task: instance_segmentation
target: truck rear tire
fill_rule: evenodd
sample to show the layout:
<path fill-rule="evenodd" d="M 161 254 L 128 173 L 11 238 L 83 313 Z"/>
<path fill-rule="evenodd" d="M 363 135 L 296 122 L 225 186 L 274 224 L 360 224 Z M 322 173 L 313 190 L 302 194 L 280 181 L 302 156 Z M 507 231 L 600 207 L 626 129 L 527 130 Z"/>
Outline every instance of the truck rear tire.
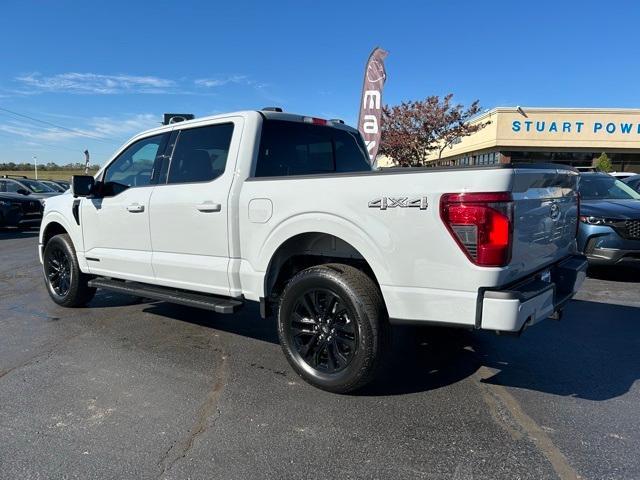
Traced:
<path fill-rule="evenodd" d="M 88 287 L 89 276 L 80 271 L 74 246 L 68 234 L 59 234 L 50 239 L 46 244 L 43 255 L 43 270 L 48 293 L 55 303 L 67 307 L 78 307 L 86 305 L 95 295 L 96 289 Z"/>
<path fill-rule="evenodd" d="M 290 280 L 283 293 L 278 311 L 278 334 L 284 354 L 294 370 L 307 382 L 321 389 L 337 393 L 348 393 L 363 387 L 374 379 L 388 350 L 389 340 L 389 325 L 385 306 L 381 295 L 376 285 L 368 275 L 353 267 L 341 264 L 327 264 L 309 268 L 298 273 Z"/>

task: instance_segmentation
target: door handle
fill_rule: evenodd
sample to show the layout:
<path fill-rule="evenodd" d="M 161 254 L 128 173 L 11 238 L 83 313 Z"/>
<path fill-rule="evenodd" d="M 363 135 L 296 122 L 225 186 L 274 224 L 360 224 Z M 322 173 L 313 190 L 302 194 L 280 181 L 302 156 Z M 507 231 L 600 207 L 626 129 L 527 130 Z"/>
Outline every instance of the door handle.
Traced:
<path fill-rule="evenodd" d="M 221 210 L 221 204 L 208 201 L 203 202 L 203 203 L 196 205 L 197 210 L 201 211 L 202 212 L 220 212 Z"/>
<path fill-rule="evenodd" d="M 135 213 L 143 212 L 144 210 L 144 205 L 140 205 L 140 204 L 135 203 L 127 206 L 126 208 L 128 212 Z"/>

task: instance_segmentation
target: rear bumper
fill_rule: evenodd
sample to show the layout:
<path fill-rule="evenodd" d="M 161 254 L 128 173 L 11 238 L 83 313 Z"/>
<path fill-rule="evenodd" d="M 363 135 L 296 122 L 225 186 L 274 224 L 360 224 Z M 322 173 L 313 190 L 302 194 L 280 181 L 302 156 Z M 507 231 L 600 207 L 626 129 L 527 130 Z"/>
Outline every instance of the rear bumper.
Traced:
<path fill-rule="evenodd" d="M 586 277 L 587 261 L 583 255 L 576 255 L 565 259 L 524 280 L 506 288 L 481 290 L 478 300 L 478 308 L 476 325 L 483 329 L 510 332 L 518 332 L 560 311 L 579 289 Z M 547 280 L 541 276 L 548 270 L 550 275 Z"/>
<path fill-rule="evenodd" d="M 578 240 L 579 249 L 586 255 L 590 265 L 601 265 L 640 264 L 640 239 L 634 239 L 624 238 L 610 226 L 596 226 L 581 224 L 580 233 Z"/>
<path fill-rule="evenodd" d="M 618 265 L 616 264 L 640 265 L 640 249 L 629 250 L 625 249 L 607 248 L 593 248 L 587 257 L 591 265 Z"/>

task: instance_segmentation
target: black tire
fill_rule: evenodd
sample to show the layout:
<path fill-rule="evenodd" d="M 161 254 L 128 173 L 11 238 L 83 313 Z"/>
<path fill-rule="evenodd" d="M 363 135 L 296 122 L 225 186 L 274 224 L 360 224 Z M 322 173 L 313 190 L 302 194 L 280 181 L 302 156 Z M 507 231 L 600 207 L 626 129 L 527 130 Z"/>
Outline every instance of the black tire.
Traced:
<path fill-rule="evenodd" d="M 43 271 L 48 293 L 55 303 L 67 307 L 78 307 L 86 305 L 95 295 L 96 289 L 88 287 L 88 282 L 91 277 L 80 271 L 74 246 L 68 234 L 59 234 L 50 239 L 46 244 L 43 255 Z"/>
<path fill-rule="evenodd" d="M 282 295 L 278 311 L 278 334 L 284 354 L 294 370 L 307 382 L 321 389 L 337 393 L 348 393 L 361 388 L 373 380 L 382 364 L 389 347 L 389 325 L 385 306 L 378 288 L 369 276 L 354 267 L 341 264 L 327 264 L 302 270 L 290 280 Z"/>

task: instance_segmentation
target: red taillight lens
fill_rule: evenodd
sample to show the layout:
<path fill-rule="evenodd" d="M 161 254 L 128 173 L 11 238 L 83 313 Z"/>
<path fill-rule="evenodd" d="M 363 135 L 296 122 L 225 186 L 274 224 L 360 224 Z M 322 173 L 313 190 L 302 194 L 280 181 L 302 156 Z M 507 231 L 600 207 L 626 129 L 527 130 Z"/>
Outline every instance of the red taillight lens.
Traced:
<path fill-rule="evenodd" d="M 513 201 L 510 192 L 496 192 L 494 193 L 471 193 L 445 194 L 441 197 L 440 206 L 441 217 L 447 228 L 456 242 L 471 261 L 475 264 L 481 266 L 506 266 L 510 259 L 512 240 Z"/>
<path fill-rule="evenodd" d="M 306 123 L 310 123 L 316 125 L 327 125 L 328 121 L 325 119 L 313 117 L 303 117 L 303 121 Z"/>

